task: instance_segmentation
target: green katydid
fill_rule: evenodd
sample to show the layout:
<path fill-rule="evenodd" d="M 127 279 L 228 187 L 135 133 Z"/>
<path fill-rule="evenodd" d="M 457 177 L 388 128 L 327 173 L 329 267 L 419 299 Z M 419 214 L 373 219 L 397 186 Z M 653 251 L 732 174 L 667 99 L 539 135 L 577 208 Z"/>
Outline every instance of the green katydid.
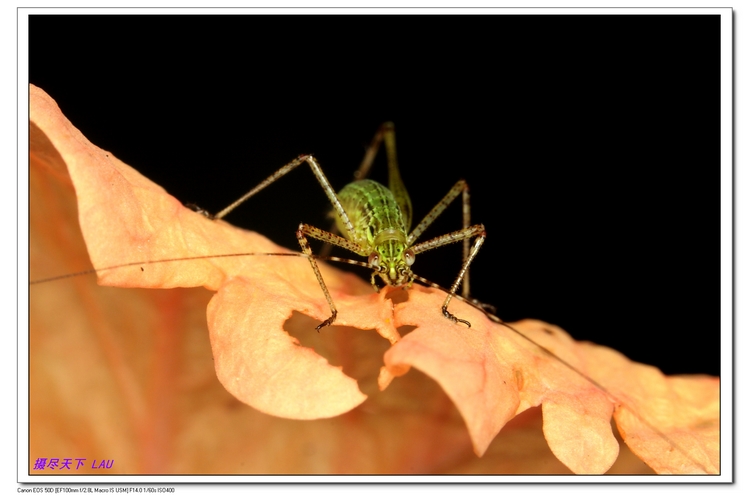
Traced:
<path fill-rule="evenodd" d="M 454 296 L 482 310 L 494 309 L 469 298 L 469 267 L 487 236 L 483 224 L 470 225 L 470 210 L 468 186 L 464 180 L 459 180 L 440 201 L 410 233 L 412 213 L 411 201 L 400 176 L 396 154 L 394 123 L 386 122 L 378 129 L 352 182 L 336 193 L 313 155 L 302 155 L 285 165 L 233 203 L 214 215 L 196 206 L 188 204 L 190 208 L 213 220 L 222 219 L 237 207 L 303 163 L 309 165 L 333 206 L 337 223 L 329 232 L 301 222 L 296 234 L 303 253 L 230 254 L 209 256 L 213 258 L 259 255 L 276 256 L 302 256 L 308 259 L 331 310 L 331 316 L 315 328 L 319 330 L 334 323 L 338 312 L 315 259 L 327 259 L 373 269 L 370 282 L 377 291 L 376 275 L 387 285 L 409 288 L 415 279 L 436 289 L 442 287 L 412 272 L 411 267 L 417 254 L 455 242 L 463 241 L 463 263 L 457 276 L 448 290 L 442 306 L 442 314 L 450 321 L 472 327 L 469 322 L 450 313 L 447 308 Z M 463 228 L 459 230 L 415 244 L 416 240 L 460 193 L 463 201 Z M 366 262 L 327 256 L 314 256 L 308 242 L 308 236 L 345 249 L 368 258 Z M 366 178 L 382 142 L 386 148 L 389 178 L 389 188 Z M 32 280 L 32 285 L 55 280 L 125 267 L 199 259 L 206 256 L 126 263 L 54 277 Z M 455 292 L 463 281 L 462 294 L 458 297 Z M 336 227 L 345 237 L 332 233 Z"/>
<path fill-rule="evenodd" d="M 367 264 L 372 270 L 371 284 L 377 291 L 376 275 L 387 285 L 409 287 L 416 277 L 410 268 L 419 253 L 459 241 L 463 241 L 463 264 L 448 293 L 442 307 L 443 316 L 456 323 L 462 323 L 470 327 L 469 322 L 448 312 L 448 306 L 459 285 L 463 282 L 463 299 L 469 299 L 468 269 L 487 236 L 483 224 L 470 225 L 470 211 L 468 187 L 464 180 L 459 180 L 442 199 L 410 233 L 412 210 L 410 199 L 401 179 L 396 158 L 395 133 L 393 123 L 385 123 L 378 130 L 355 177 L 362 178 L 348 184 L 337 195 L 313 155 L 302 155 L 281 168 L 232 204 L 210 218 L 221 219 L 241 204 L 303 163 L 308 164 L 333 206 L 336 217 L 336 226 L 343 236 L 303 223 L 299 225 L 296 235 L 303 252 L 307 257 L 331 309 L 331 316 L 315 329 L 331 325 L 335 320 L 338 312 L 321 274 L 308 242 L 308 236 L 368 258 Z M 463 229 L 414 244 L 424 231 L 460 193 L 463 200 Z M 389 183 L 388 188 L 375 181 L 363 178 L 371 166 L 381 142 L 385 143 L 388 161 Z M 471 249 L 469 242 L 473 237 L 475 241 Z"/>

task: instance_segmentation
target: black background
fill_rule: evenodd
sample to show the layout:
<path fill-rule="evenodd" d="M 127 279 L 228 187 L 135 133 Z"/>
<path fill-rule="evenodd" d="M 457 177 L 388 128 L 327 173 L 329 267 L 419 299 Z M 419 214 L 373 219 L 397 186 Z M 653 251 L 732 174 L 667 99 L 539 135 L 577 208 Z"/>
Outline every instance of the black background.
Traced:
<path fill-rule="evenodd" d="M 719 16 L 170 16 L 65 16 L 30 17 L 30 80 L 57 101 L 65 115 L 96 145 L 109 150 L 178 197 L 215 213 L 298 154 L 315 153 L 336 190 L 348 183 L 379 123 L 395 121 L 402 174 L 419 220 L 461 177 L 471 186 L 473 221 L 485 223 L 489 238 L 472 267 L 472 295 L 496 306 L 502 319 L 539 318 L 562 326 L 576 338 L 608 345 L 638 361 L 656 365 L 667 373 L 714 373 L 719 372 L 719 196 Z M 286 247 L 297 249 L 294 231 L 301 220 L 327 229 L 329 204 L 308 168 L 300 168 L 227 217 L 234 224 L 262 232 Z M 413 269 L 420 275 L 448 286 L 461 265 L 459 246 L 420 255 Z M 460 228 L 460 209 L 457 203 L 424 236 L 433 236 Z M 385 181 L 384 167 L 377 166 L 373 178 Z"/>

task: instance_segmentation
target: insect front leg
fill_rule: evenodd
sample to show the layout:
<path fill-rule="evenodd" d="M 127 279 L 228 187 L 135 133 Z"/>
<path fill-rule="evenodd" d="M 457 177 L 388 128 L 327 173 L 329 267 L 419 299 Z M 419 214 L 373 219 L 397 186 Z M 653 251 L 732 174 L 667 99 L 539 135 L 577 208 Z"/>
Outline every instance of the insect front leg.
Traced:
<path fill-rule="evenodd" d="M 459 322 L 471 327 L 471 325 L 468 321 L 458 318 L 447 310 L 449 304 L 468 271 L 470 265 L 484 242 L 486 235 L 484 225 L 478 224 L 461 230 L 440 236 L 416 245 L 412 247 L 412 251 L 416 254 L 445 245 L 456 242 L 469 240 L 473 237 L 477 237 L 468 255 L 465 259 L 458 275 L 454 281 L 444 302 L 442 308 L 443 315 L 455 323 Z"/>
<path fill-rule="evenodd" d="M 317 264 L 314 256 L 308 242 L 306 235 L 325 242 L 331 244 L 339 246 L 361 255 L 365 254 L 360 245 L 342 237 L 320 229 L 303 223 L 299 225 L 296 236 L 303 252 L 307 257 L 314 273 L 330 307 L 331 315 L 328 319 L 316 327 L 317 332 L 324 327 L 331 325 L 335 320 L 337 316 L 337 310 Z"/>

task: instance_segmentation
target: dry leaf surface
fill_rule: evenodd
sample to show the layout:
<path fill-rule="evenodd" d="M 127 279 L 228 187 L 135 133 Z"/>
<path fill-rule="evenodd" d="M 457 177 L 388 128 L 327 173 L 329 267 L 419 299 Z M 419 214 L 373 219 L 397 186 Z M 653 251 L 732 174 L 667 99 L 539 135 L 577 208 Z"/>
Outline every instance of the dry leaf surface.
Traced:
<path fill-rule="evenodd" d="M 31 456 L 74 453 L 103 459 L 116 447 L 119 472 L 317 472 L 330 473 L 547 472 L 606 473 L 622 452 L 610 425 L 613 416 L 623 440 L 654 471 L 666 473 L 718 473 L 718 379 L 705 376 L 664 377 L 657 369 L 632 362 L 610 349 L 576 341 L 556 326 L 529 320 L 512 326 L 606 388 L 606 392 L 514 332 L 467 305 L 454 301 L 451 310 L 472 323 L 470 330 L 441 316 L 442 293 L 416 285 L 408 291 L 374 293 L 367 282 L 324 265 L 322 271 L 339 311 L 336 326 L 315 334 L 313 326 L 329 316 L 328 306 L 305 258 L 248 256 L 137 265 L 99 272 L 101 285 L 173 290 L 116 290 L 91 286 L 91 277 L 37 285 L 31 289 Z M 258 235 L 196 214 L 131 168 L 91 143 L 66 119 L 49 95 L 31 86 L 31 278 L 133 262 L 249 252 L 288 252 Z M 627 455 L 612 470 L 642 472 Z M 526 457 L 512 453 L 507 441 L 525 439 Z M 67 221 L 78 217 L 85 247 L 76 225 Z M 547 443 L 539 444 L 539 424 Z"/>

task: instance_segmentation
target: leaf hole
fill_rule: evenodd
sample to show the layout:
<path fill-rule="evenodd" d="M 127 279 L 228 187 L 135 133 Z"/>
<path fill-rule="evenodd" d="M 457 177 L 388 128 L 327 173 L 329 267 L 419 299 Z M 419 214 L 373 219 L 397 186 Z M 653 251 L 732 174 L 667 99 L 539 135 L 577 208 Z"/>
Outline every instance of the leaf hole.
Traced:
<path fill-rule="evenodd" d="M 383 356 L 390 346 L 389 342 L 383 338 L 374 330 L 364 330 L 348 326 L 331 326 L 323 328 L 318 332 L 315 328 L 321 321 L 294 310 L 292 317 L 284 323 L 284 329 L 293 337 L 298 340 L 301 346 L 312 349 L 319 355 L 326 359 L 330 365 L 342 367 L 343 373 L 357 381 L 360 389 L 363 393 L 369 396 L 380 392 L 377 385 L 377 380 L 380 368 L 383 364 Z"/>

